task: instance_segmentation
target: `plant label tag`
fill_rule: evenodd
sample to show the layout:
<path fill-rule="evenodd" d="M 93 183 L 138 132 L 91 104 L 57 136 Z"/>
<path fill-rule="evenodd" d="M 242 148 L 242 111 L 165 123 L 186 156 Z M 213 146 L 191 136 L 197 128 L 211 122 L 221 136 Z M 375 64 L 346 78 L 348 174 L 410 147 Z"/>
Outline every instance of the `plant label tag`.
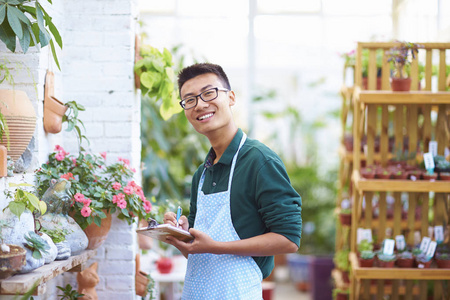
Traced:
<path fill-rule="evenodd" d="M 426 253 L 428 248 L 431 241 L 432 240 L 428 237 L 423 237 L 419 248 L 422 252 L 422 253 Z"/>
<path fill-rule="evenodd" d="M 424 158 L 425 168 L 428 170 L 434 170 L 435 166 L 433 157 L 432 153 L 428 152 L 429 153 L 424 153 L 423 158 Z"/>
<path fill-rule="evenodd" d="M 372 234 L 371 229 L 358 228 L 357 231 L 357 243 L 358 245 L 361 241 L 366 240 L 369 242 L 373 241 L 372 240 Z"/>
<path fill-rule="evenodd" d="M 437 243 L 435 241 L 431 241 L 427 250 L 426 255 L 428 257 L 433 257 L 437 246 Z"/>
<path fill-rule="evenodd" d="M 444 233 L 443 226 L 441 225 L 439 226 L 435 226 L 434 229 L 434 233 L 435 239 L 437 243 L 437 244 L 441 244 L 444 240 Z"/>
<path fill-rule="evenodd" d="M 392 239 L 385 239 L 384 241 L 383 254 L 390 255 L 392 255 L 394 253 L 395 241 Z"/>
<path fill-rule="evenodd" d="M 437 141 L 430 141 L 429 144 L 429 151 L 433 156 L 433 157 L 437 156 L 437 151 L 438 145 Z"/>
<path fill-rule="evenodd" d="M 447 146 L 444 150 L 444 157 L 446 157 L 450 155 L 450 150 Z"/>
<path fill-rule="evenodd" d="M 401 251 L 405 249 L 405 239 L 403 235 L 397 235 L 395 238 L 396 242 L 396 246 L 397 250 Z"/>

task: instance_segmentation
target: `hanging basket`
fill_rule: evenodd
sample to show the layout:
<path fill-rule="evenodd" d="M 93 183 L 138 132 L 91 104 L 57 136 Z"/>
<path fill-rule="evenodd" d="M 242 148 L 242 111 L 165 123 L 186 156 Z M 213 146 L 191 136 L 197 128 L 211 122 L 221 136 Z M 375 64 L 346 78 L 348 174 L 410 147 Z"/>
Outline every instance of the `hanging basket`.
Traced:
<path fill-rule="evenodd" d="M 54 97 L 50 96 L 44 100 L 44 130 L 49 133 L 55 134 L 60 132 L 62 128 L 62 119 L 66 112 L 68 108 L 64 104 Z"/>
<path fill-rule="evenodd" d="M 9 129 L 9 136 L 10 146 L 8 154 L 15 162 L 24 153 L 32 138 L 36 127 L 36 114 L 32 104 L 27 95 L 24 91 L 16 90 L 0 90 L 0 111 L 4 116 Z M 7 147 L 7 140 L 5 136 L 0 144 Z"/>

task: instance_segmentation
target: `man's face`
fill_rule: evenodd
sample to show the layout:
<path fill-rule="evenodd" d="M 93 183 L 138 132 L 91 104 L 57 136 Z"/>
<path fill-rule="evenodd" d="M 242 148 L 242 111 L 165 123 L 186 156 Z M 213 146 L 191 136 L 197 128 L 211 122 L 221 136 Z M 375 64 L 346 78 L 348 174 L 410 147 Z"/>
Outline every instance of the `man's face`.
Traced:
<path fill-rule="evenodd" d="M 217 98 L 208 102 L 204 102 L 199 96 L 197 99 L 197 105 L 193 108 L 185 110 L 185 115 L 196 131 L 207 136 L 233 123 L 232 115 L 230 107 L 235 104 L 235 96 L 233 91 L 225 92 L 220 90 L 225 88 L 217 76 L 212 73 L 207 73 L 195 77 L 185 82 L 181 90 L 181 99 L 184 99 L 190 96 L 196 96 L 205 91 L 212 88 L 219 88 L 218 94 Z"/>

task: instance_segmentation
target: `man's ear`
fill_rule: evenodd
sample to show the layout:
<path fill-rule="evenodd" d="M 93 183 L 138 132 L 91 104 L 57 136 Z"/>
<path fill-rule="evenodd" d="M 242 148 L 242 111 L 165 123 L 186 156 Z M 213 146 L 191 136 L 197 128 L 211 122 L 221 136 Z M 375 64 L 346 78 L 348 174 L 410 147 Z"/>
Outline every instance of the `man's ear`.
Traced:
<path fill-rule="evenodd" d="M 230 100 L 229 105 L 230 106 L 234 106 L 236 102 L 235 98 L 235 94 L 234 91 L 230 91 L 228 92 L 229 94 L 228 96 Z"/>

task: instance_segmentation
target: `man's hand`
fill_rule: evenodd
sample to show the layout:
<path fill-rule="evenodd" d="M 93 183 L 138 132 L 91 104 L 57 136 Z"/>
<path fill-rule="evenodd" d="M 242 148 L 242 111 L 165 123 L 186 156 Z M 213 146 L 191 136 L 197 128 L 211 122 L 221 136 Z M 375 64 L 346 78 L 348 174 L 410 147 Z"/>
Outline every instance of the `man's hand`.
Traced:
<path fill-rule="evenodd" d="M 177 215 L 173 212 L 166 212 L 164 215 L 163 220 L 164 224 L 170 224 L 176 227 L 177 227 L 176 216 Z M 186 231 L 188 231 L 189 226 L 188 223 L 187 217 L 183 215 L 184 216 L 181 216 L 178 222 L 182 229 Z"/>
<path fill-rule="evenodd" d="M 201 231 L 191 228 L 189 231 L 194 238 L 193 242 L 184 242 L 177 239 L 173 237 L 167 237 L 166 241 L 170 244 L 174 246 L 183 253 L 183 255 L 187 257 L 187 254 L 210 253 L 215 253 L 218 248 L 218 242 L 215 241 L 209 236 L 205 233 Z"/>

